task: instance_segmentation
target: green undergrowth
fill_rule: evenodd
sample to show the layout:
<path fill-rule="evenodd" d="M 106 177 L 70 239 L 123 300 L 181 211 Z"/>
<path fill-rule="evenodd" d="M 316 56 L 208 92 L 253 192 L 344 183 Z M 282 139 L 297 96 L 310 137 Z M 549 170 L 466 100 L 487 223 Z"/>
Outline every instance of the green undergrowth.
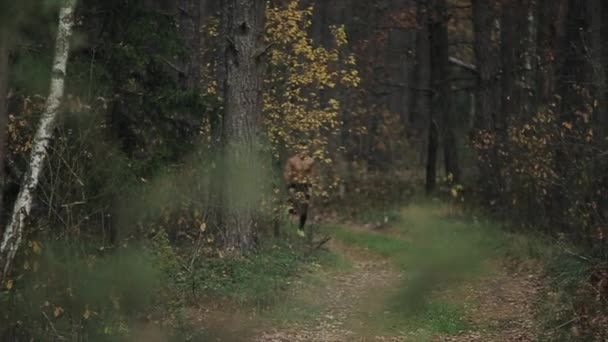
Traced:
<path fill-rule="evenodd" d="M 398 333 L 402 331 L 412 332 L 414 338 L 423 338 L 437 333 L 454 334 L 469 328 L 465 313 L 464 303 L 441 301 L 436 295 L 440 290 L 455 287 L 474 278 L 489 273 L 483 262 L 503 254 L 507 247 L 505 238 L 496 225 L 453 217 L 445 206 L 426 204 L 405 208 L 396 221 L 387 232 L 349 228 L 337 225 L 325 227 L 336 239 L 344 243 L 361 247 L 388 258 L 397 266 L 404 276 L 403 282 L 386 303 L 386 311 L 373 323 L 380 331 Z"/>
<path fill-rule="evenodd" d="M 0 326 L 12 328 L 5 336 L 6 340 L 69 340 L 85 339 L 89 341 L 120 341 L 128 335 L 130 325 L 136 321 L 155 303 L 162 279 L 155 255 L 142 245 L 122 246 L 113 250 L 102 250 L 90 245 L 61 241 L 45 240 L 28 242 L 21 257 L 17 259 L 16 269 L 6 286 L 0 289 L 0 302 L 3 308 L 0 318 Z"/>
<path fill-rule="evenodd" d="M 264 309 L 274 304 L 282 298 L 281 294 L 290 287 L 296 277 L 300 277 L 315 265 L 323 264 L 338 268 L 347 267 L 346 262 L 331 252 L 322 250 L 310 253 L 309 248 L 304 241 L 287 242 L 275 241 L 261 246 L 256 252 L 246 257 L 236 258 L 214 258 L 201 260 L 196 267 L 196 276 L 200 293 L 210 296 L 230 300 L 239 305 Z"/>
<path fill-rule="evenodd" d="M 465 320 L 466 313 L 462 306 L 435 300 L 428 302 L 423 309 L 414 312 L 408 311 L 405 315 L 403 309 L 398 307 L 398 301 L 393 305 L 389 305 L 386 311 L 381 314 L 371 318 L 371 323 L 375 333 L 385 334 L 390 333 L 403 336 L 404 335 L 409 337 L 415 341 L 430 341 L 437 333 L 442 334 L 455 335 L 471 328 L 470 324 Z"/>
<path fill-rule="evenodd" d="M 521 268 L 540 268 L 545 273 L 546 289 L 542 294 L 538 308 L 538 319 L 542 325 L 542 340 L 551 341 L 595 341 L 608 339 L 608 329 L 606 325 L 608 319 L 607 300 L 596 283 L 602 280 L 595 277 L 597 268 L 604 263 L 587 255 L 584 250 L 575 247 L 542 235 L 535 235 L 511 234 L 511 242 L 508 255 L 513 261 L 513 266 Z"/>

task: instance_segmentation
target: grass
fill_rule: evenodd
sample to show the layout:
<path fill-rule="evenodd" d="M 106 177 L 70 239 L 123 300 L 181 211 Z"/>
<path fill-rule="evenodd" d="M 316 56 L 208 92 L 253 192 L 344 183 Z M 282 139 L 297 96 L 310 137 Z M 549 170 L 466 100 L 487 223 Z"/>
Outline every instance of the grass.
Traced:
<path fill-rule="evenodd" d="M 251 306 L 261 309 L 267 308 L 281 299 L 281 293 L 288 289 L 294 280 L 315 265 L 321 264 L 339 269 L 345 269 L 349 267 L 347 261 L 331 252 L 323 251 L 309 256 L 303 244 L 291 244 L 287 242 L 276 241 L 262 247 L 253 255 L 241 258 L 217 258 L 201 260 L 196 269 L 197 289 L 207 295 L 227 299 L 243 306 Z"/>
<path fill-rule="evenodd" d="M 360 333 L 372 335 L 405 335 L 413 341 L 426 341 L 437 335 L 453 335 L 476 328 L 467 318 L 471 302 L 466 302 L 460 291 L 467 291 L 460 285 L 473 283 L 492 270 L 485 261 L 502 258 L 519 261 L 521 265 L 529 262 L 542 263 L 553 276 L 555 289 L 541 307 L 541 318 L 550 329 L 572 318 L 570 297 L 587 273 L 587 268 L 581 260 L 556 248 L 544 238 L 506 233 L 496 224 L 455 216 L 453 211 L 439 204 L 424 204 L 410 207 L 392 216 L 387 232 L 351 228 L 335 225 L 320 227 L 321 231 L 330 234 L 342 244 L 361 247 L 391 260 L 405 278 L 386 296 L 378 297 L 386 301 L 374 316 L 361 312 L 360 321 L 369 329 Z M 323 295 L 325 271 L 348 272 L 352 266 L 347 256 L 326 251 L 307 257 L 302 245 L 274 242 L 263 247 L 255 255 L 241 259 L 218 259 L 201 261 L 198 271 L 200 290 L 213 296 L 227 298 L 247 307 L 270 308 L 264 315 L 271 325 L 278 326 L 295 322 L 306 325 L 321 317 L 328 306 Z M 307 283 L 304 287 L 296 287 L 300 292 L 288 298 L 286 290 L 297 280 Z M 447 288 L 456 295 L 449 299 L 442 295 Z M 386 212 L 365 215 L 369 217 L 384 217 Z M 498 327 L 484 325 L 485 329 L 501 329 Z M 324 272 L 315 272 L 321 265 Z"/>
<path fill-rule="evenodd" d="M 411 206 L 401 212 L 399 220 L 391 229 L 394 234 L 389 235 L 366 230 L 356 230 L 337 226 L 325 227 L 335 238 L 343 243 L 359 246 L 390 259 L 406 277 L 404 281 L 391 297 L 386 305 L 386 311 L 375 320 L 374 325 L 380 332 L 394 331 L 399 330 L 416 332 L 413 337 L 423 339 L 436 333 L 455 334 L 469 328 L 465 313 L 464 303 L 442 301 L 435 296 L 438 290 L 455 287 L 462 283 L 485 273 L 484 261 L 505 252 L 507 243 L 495 225 L 455 219 L 446 215 L 444 207 L 437 205 L 424 205 L 422 206 Z"/>
<path fill-rule="evenodd" d="M 542 268 L 546 275 L 549 290 L 544 292 L 538 307 L 537 318 L 542 325 L 542 339 L 547 341 L 596 340 L 602 340 L 606 338 L 608 331 L 604 323 L 608 313 L 605 304 L 605 300 L 598 300 L 597 293 L 594 289 L 590 291 L 589 281 L 595 261 L 587 257 L 574 246 L 560 246 L 553 240 L 545 236 L 535 235 L 511 234 L 509 256 L 523 267 L 528 267 L 531 262 L 533 267 Z"/>

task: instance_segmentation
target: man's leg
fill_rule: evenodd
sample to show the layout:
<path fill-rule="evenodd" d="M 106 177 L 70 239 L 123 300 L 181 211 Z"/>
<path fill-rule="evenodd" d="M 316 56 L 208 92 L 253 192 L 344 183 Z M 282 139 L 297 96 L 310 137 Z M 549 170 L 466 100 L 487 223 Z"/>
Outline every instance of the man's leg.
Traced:
<path fill-rule="evenodd" d="M 308 184 L 303 184 L 301 191 L 301 203 L 299 215 L 300 217 L 300 222 L 299 229 L 303 229 L 306 223 L 311 202 L 311 186 Z"/>
<path fill-rule="evenodd" d="M 287 192 L 288 192 L 287 196 L 288 212 L 291 216 L 297 214 L 297 199 L 296 197 L 297 193 L 297 189 L 295 184 L 289 184 L 287 187 Z"/>
<path fill-rule="evenodd" d="M 302 230 L 303 230 L 304 227 L 307 220 L 308 204 L 303 204 L 301 210 L 301 211 L 299 214 L 300 221 L 299 222 L 299 229 Z"/>

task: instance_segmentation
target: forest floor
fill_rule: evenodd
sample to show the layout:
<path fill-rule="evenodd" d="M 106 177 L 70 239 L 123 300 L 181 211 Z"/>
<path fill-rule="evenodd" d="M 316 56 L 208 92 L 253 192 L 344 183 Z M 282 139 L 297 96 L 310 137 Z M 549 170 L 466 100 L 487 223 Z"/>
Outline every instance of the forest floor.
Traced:
<path fill-rule="evenodd" d="M 293 281 L 282 301 L 261 313 L 249 313 L 245 310 L 231 310 L 229 305 L 206 306 L 205 310 L 194 315 L 199 321 L 205 322 L 215 341 L 253 341 L 260 342 L 303 341 L 534 341 L 541 330 L 536 320 L 535 307 L 542 293 L 543 277 L 536 267 L 514 268 L 503 252 L 504 243 L 501 233 L 490 225 L 452 217 L 445 207 L 420 206 L 403 209 L 398 221 L 386 227 L 375 229 L 368 226 L 346 225 L 326 225 L 322 230 L 332 236 L 328 248 L 337 255 L 339 262 L 330 265 L 316 264 Z"/>

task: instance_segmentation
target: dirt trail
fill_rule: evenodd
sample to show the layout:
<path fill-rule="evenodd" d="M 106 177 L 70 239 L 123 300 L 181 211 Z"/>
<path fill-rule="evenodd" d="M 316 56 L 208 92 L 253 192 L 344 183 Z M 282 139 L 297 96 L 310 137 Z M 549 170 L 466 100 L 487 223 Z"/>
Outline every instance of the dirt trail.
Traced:
<path fill-rule="evenodd" d="M 386 300 L 398 285 L 401 276 L 388 260 L 363 250 L 345 246 L 334 242 L 330 246 L 334 252 L 338 253 L 352 264 L 352 269 L 347 272 L 340 273 L 321 271 L 315 277 L 321 281 L 312 288 L 308 284 L 302 283 L 298 284 L 294 290 L 294 296 L 306 297 L 305 300 L 321 304 L 322 309 L 314 319 L 304 322 L 290 322 L 279 327 L 262 332 L 255 341 L 259 342 L 308 341 L 367 341 L 366 337 L 357 336 L 364 330 L 367 323 L 364 319 L 381 311 Z"/>
<path fill-rule="evenodd" d="M 484 261 L 490 272 L 483 276 L 477 276 L 431 295 L 443 303 L 451 303 L 463 309 L 457 318 L 466 321 L 466 328 L 449 335 L 431 331 L 427 333 L 414 322 L 402 321 L 378 327 L 378 321 L 383 321 L 390 313 L 388 309 L 396 294 L 408 284 L 408 271 L 398 268 L 390 258 L 381 256 L 362 247 L 338 242 L 331 240 L 329 248 L 351 266 L 338 270 L 321 266 L 294 281 L 286 297 L 286 301 L 263 317 L 253 319 L 237 314 L 226 314 L 227 320 L 218 325 L 234 327 L 230 338 L 216 339 L 223 341 L 287 342 L 408 341 L 534 341 L 538 335 L 539 329 L 535 320 L 535 304 L 540 296 L 542 281 L 537 271 L 514 271 L 506 267 L 507 262 L 499 257 Z M 379 231 L 357 227 L 350 230 L 355 234 L 363 232 L 404 240 L 403 231 L 388 229 Z"/>

